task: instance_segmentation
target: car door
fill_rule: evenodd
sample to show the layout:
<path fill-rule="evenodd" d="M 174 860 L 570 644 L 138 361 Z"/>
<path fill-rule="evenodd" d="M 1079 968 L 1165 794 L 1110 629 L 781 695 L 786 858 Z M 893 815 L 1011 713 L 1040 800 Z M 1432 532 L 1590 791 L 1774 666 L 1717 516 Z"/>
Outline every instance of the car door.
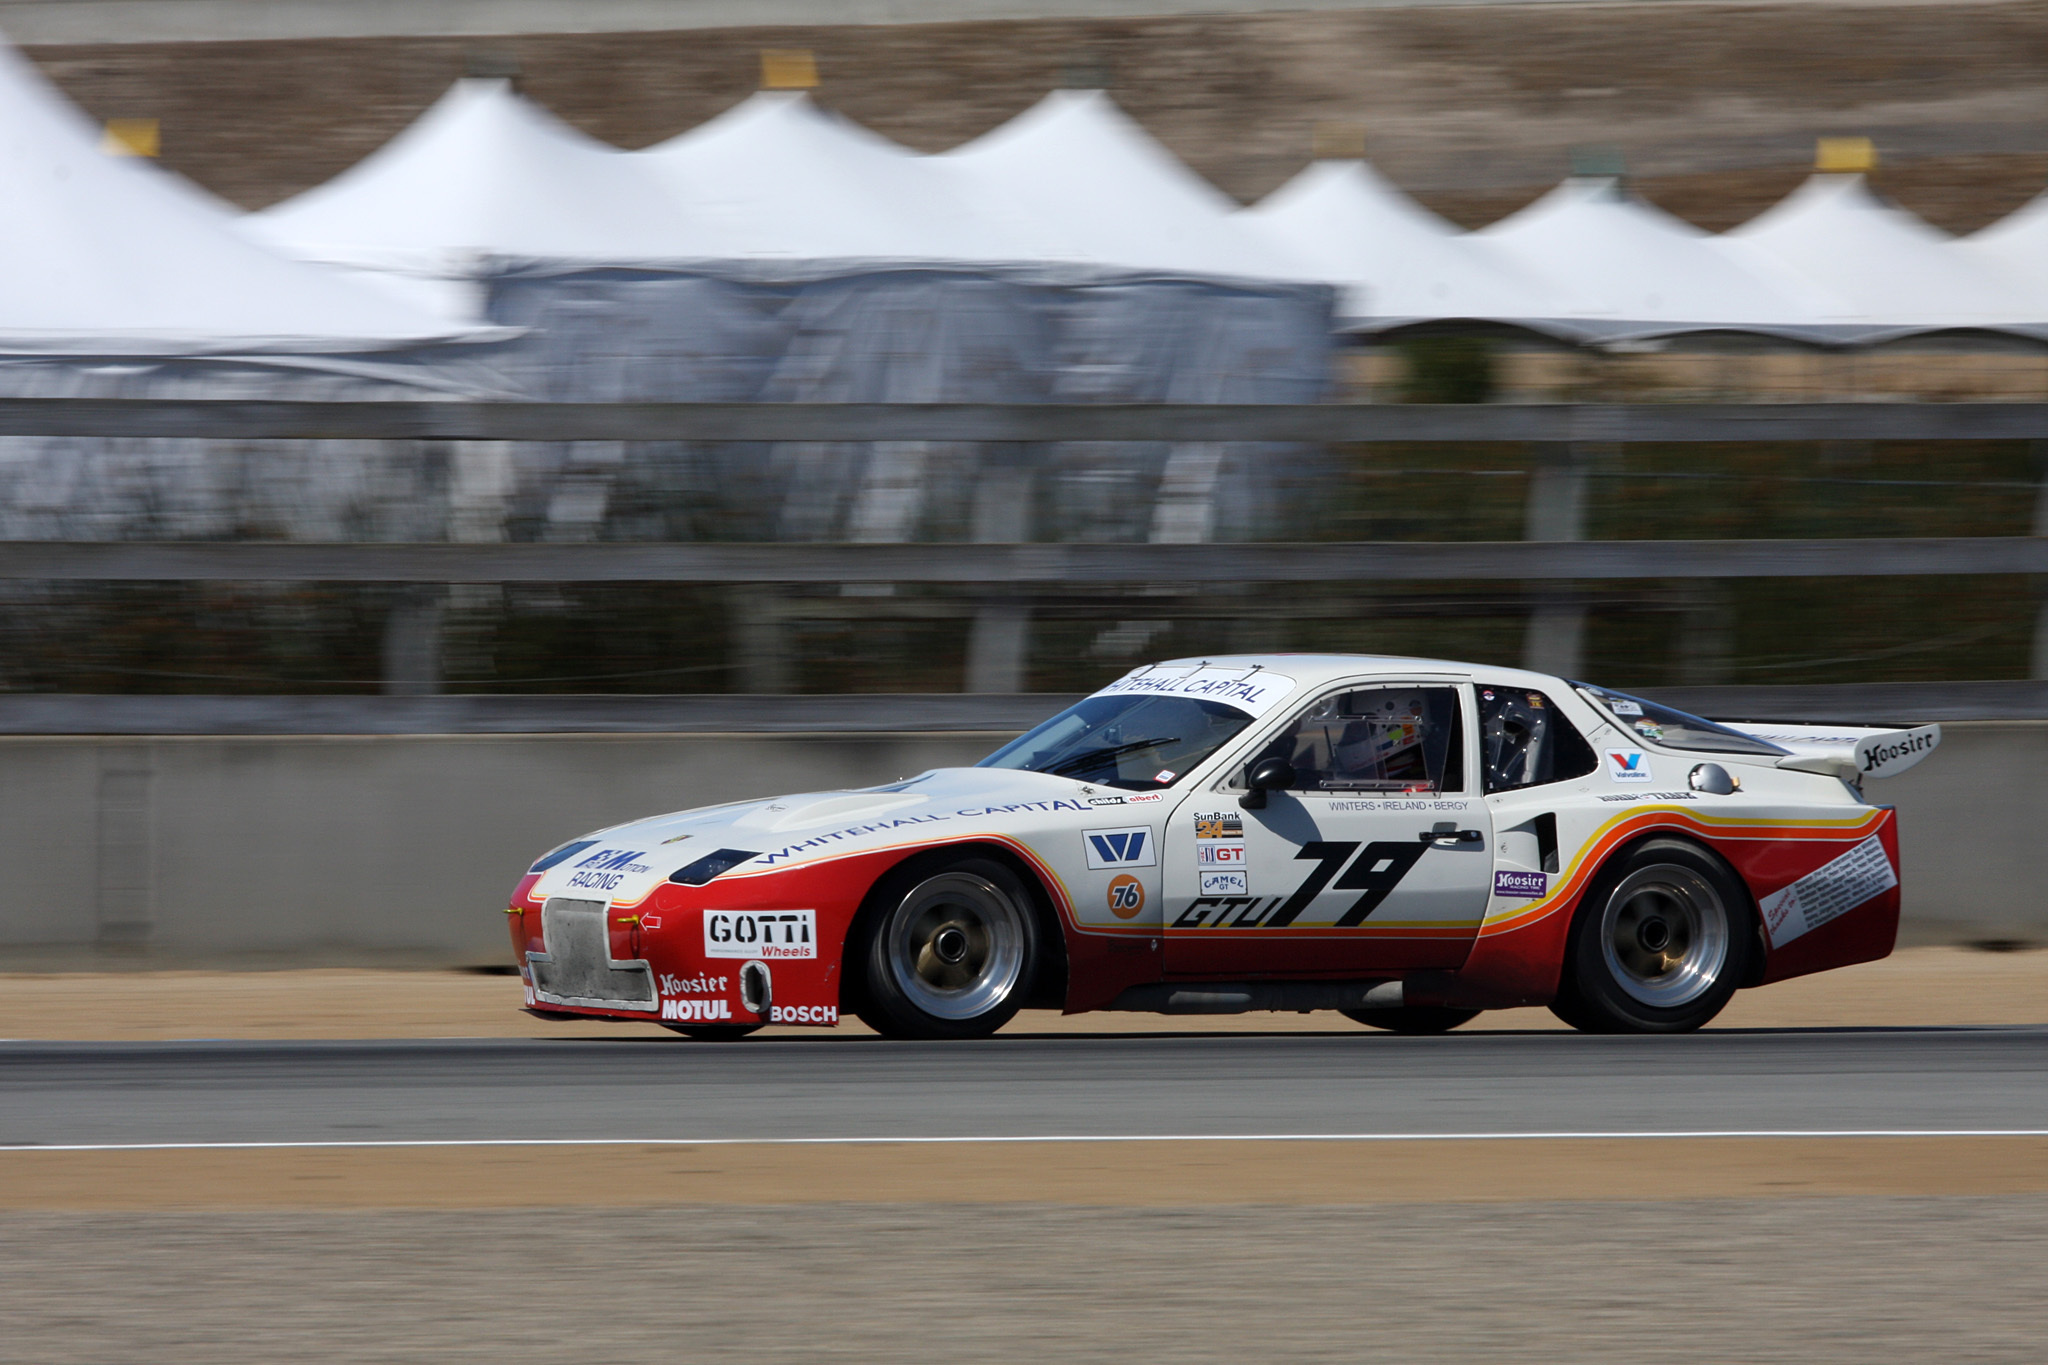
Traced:
<path fill-rule="evenodd" d="M 1486 910 L 1492 877 L 1491 816 L 1478 794 L 1471 689 L 1460 681 L 1354 683 L 1321 694 L 1296 713 L 1211 790 L 1179 805 L 1165 838 L 1165 968 L 1170 976 L 1216 979 L 1264 975 L 1365 976 L 1462 965 Z M 1241 803 L 1248 769 L 1275 755 L 1294 765 L 1295 781 L 1248 809 Z"/>

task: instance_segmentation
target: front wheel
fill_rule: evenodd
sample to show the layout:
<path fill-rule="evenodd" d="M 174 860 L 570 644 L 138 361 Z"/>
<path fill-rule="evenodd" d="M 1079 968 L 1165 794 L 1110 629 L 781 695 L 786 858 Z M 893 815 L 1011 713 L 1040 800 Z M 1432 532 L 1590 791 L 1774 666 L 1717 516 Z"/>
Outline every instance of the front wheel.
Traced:
<path fill-rule="evenodd" d="M 1680 840 L 1655 838 L 1628 852 L 1619 864 L 1604 871 L 1577 916 L 1567 946 L 1563 978 L 1552 1012 L 1577 1029 L 1592 1032 L 1674 1033 L 1695 1030 L 1720 1013 L 1743 978 L 1751 939 L 1747 898 L 1740 884 L 1720 861 L 1696 845 Z"/>
<path fill-rule="evenodd" d="M 1029 990 L 1037 958 L 1037 924 L 1028 892 L 1011 869 L 990 859 L 972 857 L 917 864 L 891 875 L 874 893 L 874 909 L 864 933 L 858 958 L 864 981 L 856 1013 L 881 1035 L 898 1038 L 970 1038 L 991 1035 L 1016 1014 Z"/>
<path fill-rule="evenodd" d="M 1400 1034 L 1417 1035 L 1441 1034 L 1456 1028 L 1478 1016 L 1479 1010 L 1417 1005 L 1370 1009 L 1344 1009 L 1339 1013 L 1358 1023 Z"/>

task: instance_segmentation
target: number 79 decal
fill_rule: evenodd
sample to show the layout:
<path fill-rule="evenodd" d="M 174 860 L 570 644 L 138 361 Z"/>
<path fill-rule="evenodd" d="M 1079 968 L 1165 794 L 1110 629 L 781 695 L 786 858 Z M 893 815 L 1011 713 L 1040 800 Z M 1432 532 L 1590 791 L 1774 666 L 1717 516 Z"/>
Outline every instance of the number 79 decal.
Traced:
<path fill-rule="evenodd" d="M 1295 858 L 1316 863 L 1292 894 L 1283 901 L 1254 897 L 1204 897 L 1195 899 L 1174 922 L 1174 927 L 1282 928 L 1291 924 L 1326 888 L 1362 893 L 1333 923 L 1338 928 L 1356 927 L 1368 917 L 1402 881 L 1431 846 L 1427 843 L 1380 841 L 1365 844 L 1362 851 L 1358 841 L 1310 841 L 1300 848 Z"/>

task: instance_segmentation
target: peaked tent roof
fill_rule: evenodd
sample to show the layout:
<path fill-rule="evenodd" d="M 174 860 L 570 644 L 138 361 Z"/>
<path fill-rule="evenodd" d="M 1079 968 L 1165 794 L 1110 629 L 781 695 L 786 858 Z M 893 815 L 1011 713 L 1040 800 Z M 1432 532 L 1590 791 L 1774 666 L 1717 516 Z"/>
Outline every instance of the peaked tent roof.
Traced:
<path fill-rule="evenodd" d="M 1816 173 L 1776 205 L 1726 235 L 1728 242 L 1765 255 L 1841 300 L 1842 312 L 1831 320 L 1878 329 L 1921 330 L 1931 327 L 2000 327 L 2048 322 L 2048 294 L 1990 260 L 1961 249 L 1957 241 L 1910 213 L 1879 198 L 1860 173 Z"/>
<path fill-rule="evenodd" d="M 1824 336 L 1823 315 L 1831 305 L 1816 290 L 1764 259 L 1729 250 L 1721 240 L 1630 195 L 1615 177 L 1571 177 L 1531 205 L 1472 235 L 1495 245 L 1517 264 L 1549 281 L 1568 306 L 1554 318 L 1552 330 L 1577 333 L 1590 339 L 1618 339 L 1722 328 L 1813 339 Z"/>
<path fill-rule="evenodd" d="M 383 293 L 325 269 L 277 256 L 238 233 L 230 209 L 150 162 L 102 153 L 98 131 L 10 47 L 0 45 L 0 256 L 9 279 L 0 296 L 0 352 L 114 355 L 362 351 L 450 338 L 450 326 Z"/>
<path fill-rule="evenodd" d="M 1378 326 L 1442 319 L 1522 319 L 1548 316 L 1564 307 L 1532 272 L 1502 257 L 1493 244 L 1466 234 L 1401 193 L 1364 161 L 1317 161 L 1241 216 L 1305 263 L 1316 277 L 1342 286 L 1339 315 L 1348 322 L 1370 321 Z"/>
<path fill-rule="evenodd" d="M 1239 217 L 1239 205 L 1186 167 L 1100 91 L 1059 90 L 994 131 L 932 159 L 959 180 L 972 200 L 996 219 L 1020 258 L 1205 275 L 1298 279 L 1314 276 L 1292 253 Z"/>
<path fill-rule="evenodd" d="M 973 209 L 954 183 L 934 171 L 928 159 L 821 108 L 804 92 L 760 91 L 701 126 L 630 156 L 653 175 L 675 204 L 676 230 L 666 255 L 683 258 L 760 259 L 1008 260 L 1016 255 L 994 224 Z"/>
<path fill-rule="evenodd" d="M 472 78 L 457 82 L 419 119 L 358 164 L 328 182 L 244 220 L 256 236 L 304 258 L 438 275 L 467 275 L 480 255 L 501 255 L 573 260 L 616 260 L 672 254 L 676 206 L 631 155 L 586 136 L 512 90 L 509 80 Z"/>
<path fill-rule="evenodd" d="M 2048 284 L 2048 192 L 2044 192 L 2002 219 L 1979 230 L 1959 244 L 1969 255 L 1988 262 L 2001 271 L 2009 272 L 2037 285 Z"/>

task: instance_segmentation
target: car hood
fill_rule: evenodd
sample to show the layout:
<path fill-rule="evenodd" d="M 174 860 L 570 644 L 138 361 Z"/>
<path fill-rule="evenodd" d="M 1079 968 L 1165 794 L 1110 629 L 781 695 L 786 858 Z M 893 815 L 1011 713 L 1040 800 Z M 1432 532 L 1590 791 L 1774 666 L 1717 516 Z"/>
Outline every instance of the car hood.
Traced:
<path fill-rule="evenodd" d="M 1094 812 L 1135 803 L 1141 811 L 1172 796 L 1168 792 L 1122 792 L 1053 775 L 1008 769 L 955 768 L 932 770 L 914 778 L 876 788 L 805 793 L 676 812 L 595 831 L 550 854 L 535 866 L 543 875 L 532 891 L 536 896 L 604 897 L 616 904 L 636 903 L 679 872 L 698 885 L 728 873 L 745 874 L 929 837 L 950 839 L 982 833 L 1010 834 L 1078 821 Z"/>

